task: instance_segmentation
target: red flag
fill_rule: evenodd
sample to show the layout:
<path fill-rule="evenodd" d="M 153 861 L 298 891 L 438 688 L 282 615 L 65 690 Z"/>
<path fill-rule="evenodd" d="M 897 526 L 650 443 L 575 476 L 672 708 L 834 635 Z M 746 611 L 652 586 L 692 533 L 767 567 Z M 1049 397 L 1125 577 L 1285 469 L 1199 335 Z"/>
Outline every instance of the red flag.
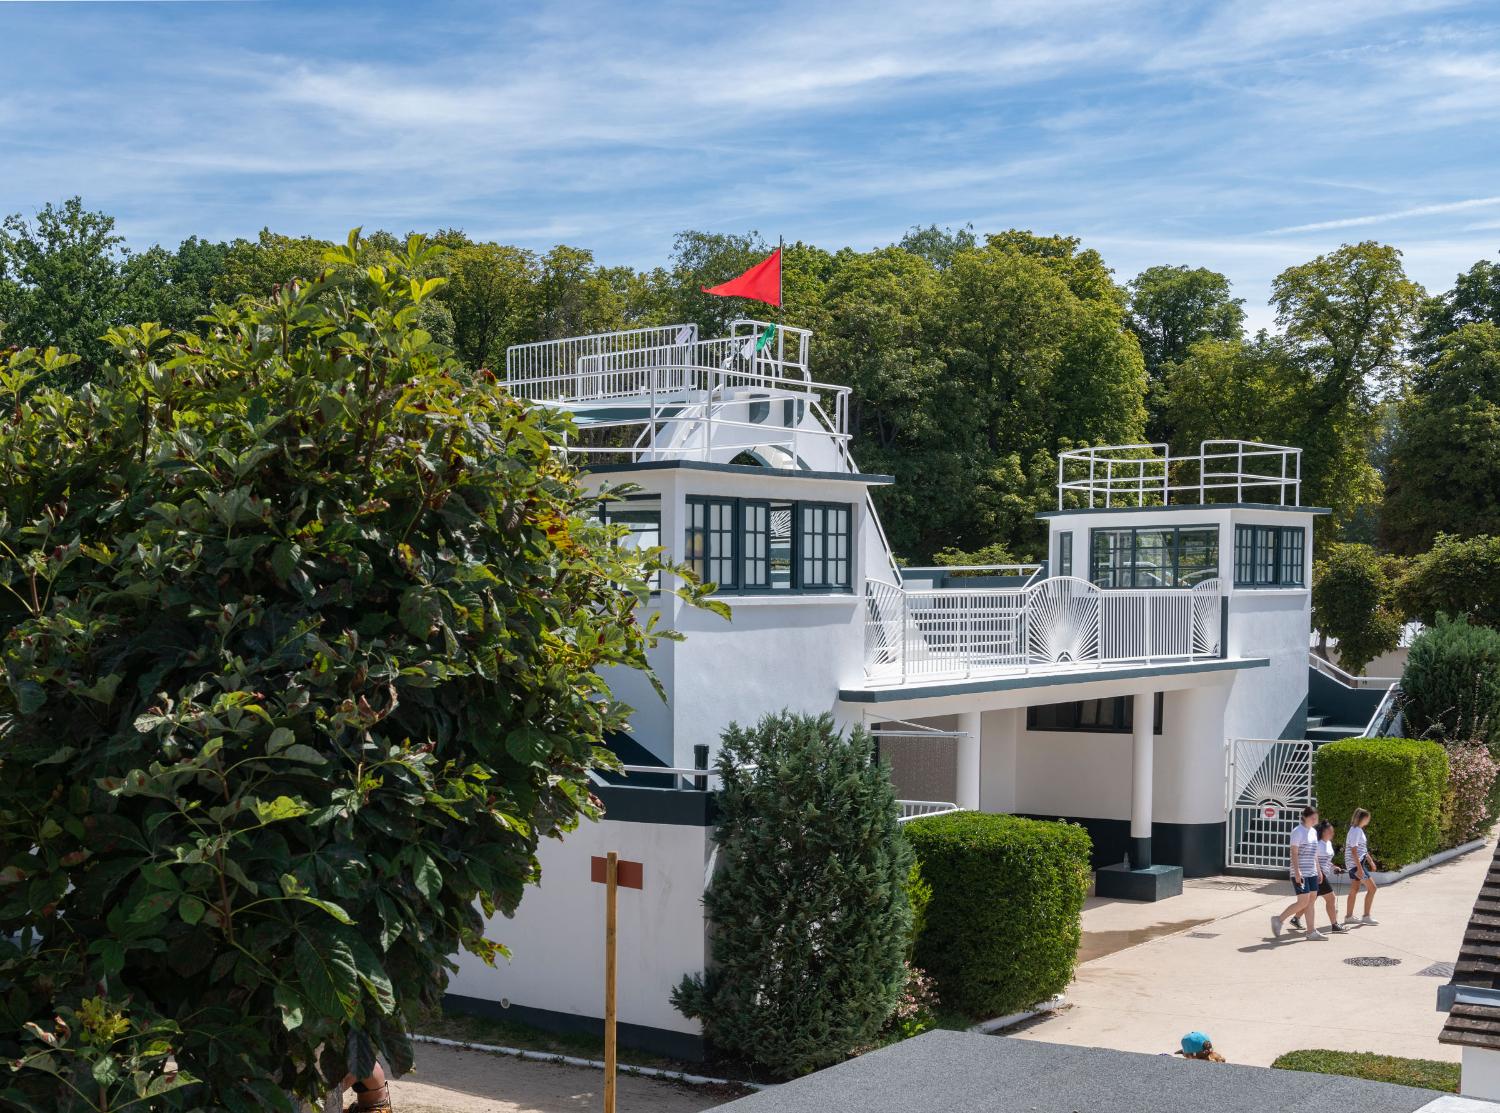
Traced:
<path fill-rule="evenodd" d="M 739 277 L 713 287 L 700 287 L 704 292 L 718 296 L 735 296 L 753 299 L 779 307 L 781 303 L 781 250 L 779 246 L 769 257 L 746 271 Z"/>

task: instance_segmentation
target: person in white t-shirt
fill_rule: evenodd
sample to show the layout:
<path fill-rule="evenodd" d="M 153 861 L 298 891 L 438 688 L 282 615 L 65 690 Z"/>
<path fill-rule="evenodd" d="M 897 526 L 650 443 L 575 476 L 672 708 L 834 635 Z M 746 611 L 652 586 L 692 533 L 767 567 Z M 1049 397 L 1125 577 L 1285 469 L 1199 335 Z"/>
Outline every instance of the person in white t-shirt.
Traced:
<path fill-rule="evenodd" d="M 1345 866 L 1350 878 L 1350 886 L 1346 904 L 1345 924 L 1356 923 L 1372 927 L 1378 923 L 1371 914 L 1376 887 L 1371 875 L 1377 868 L 1369 853 L 1366 829 L 1372 814 L 1364 808 L 1356 808 L 1350 820 L 1350 827 L 1345 842 Z M 1356 898 L 1362 887 L 1365 893 L 1363 918 L 1356 920 L 1354 916 Z"/>
<path fill-rule="evenodd" d="M 1307 916 L 1305 937 L 1310 940 L 1322 940 L 1328 938 L 1315 928 L 1315 901 L 1323 876 L 1318 860 L 1318 814 L 1316 808 L 1309 806 L 1304 808 L 1301 824 L 1293 830 L 1289 839 L 1289 871 L 1296 898 L 1280 915 L 1271 917 L 1272 934 L 1279 937 L 1285 920 L 1303 915 Z"/>
<path fill-rule="evenodd" d="M 1335 862 L 1335 849 L 1332 839 L 1335 829 L 1331 821 L 1321 820 L 1318 825 L 1317 863 L 1320 871 L 1320 883 L 1316 895 L 1323 897 L 1331 932 L 1338 934 L 1347 933 L 1347 927 L 1339 923 L 1336 912 L 1336 901 L 1333 884 L 1334 873 L 1343 871 Z M 1301 925 L 1295 916 L 1290 922 L 1292 927 L 1300 929 Z"/>

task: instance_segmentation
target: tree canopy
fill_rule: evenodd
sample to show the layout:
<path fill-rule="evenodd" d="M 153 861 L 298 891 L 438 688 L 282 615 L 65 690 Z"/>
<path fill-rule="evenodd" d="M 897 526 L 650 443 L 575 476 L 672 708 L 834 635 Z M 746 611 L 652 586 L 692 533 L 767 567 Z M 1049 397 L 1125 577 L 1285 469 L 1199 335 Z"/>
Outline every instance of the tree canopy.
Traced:
<path fill-rule="evenodd" d="M 484 937 L 482 913 L 511 912 L 537 874 L 537 844 L 598 813 L 586 776 L 628 711 L 609 694 L 601 669 L 642 668 L 659 632 L 636 613 L 661 552 L 631 550 L 587 517 L 596 500 L 559 453 L 565 418 L 519 404 L 488 375 L 470 375 L 418 322 L 439 287 L 433 250 L 418 238 L 379 254 L 353 236 L 301 280 L 214 312 L 210 326 L 176 334 L 152 323 L 110 330 L 106 362 L 87 385 L 70 391 L 47 385 L 72 357 L 22 348 L 0 364 L 0 860 L 0 1056 L 22 1064 L 0 1084 L 0 1106 L 40 1111 L 115 1110 L 149 1097 L 152 1109 L 288 1110 L 287 1092 L 313 1098 L 382 1055 L 400 1072 L 412 1059 L 406 1033 L 420 1010 L 436 1006 L 459 948 L 493 960 L 504 943 Z"/>

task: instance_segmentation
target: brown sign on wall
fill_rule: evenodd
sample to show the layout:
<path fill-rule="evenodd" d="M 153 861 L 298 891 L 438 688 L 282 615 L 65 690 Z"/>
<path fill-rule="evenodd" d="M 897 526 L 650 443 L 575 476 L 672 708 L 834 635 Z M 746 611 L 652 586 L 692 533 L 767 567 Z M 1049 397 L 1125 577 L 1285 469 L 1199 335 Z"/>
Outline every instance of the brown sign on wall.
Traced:
<path fill-rule="evenodd" d="M 643 889 L 643 862 L 620 859 L 617 861 L 616 874 L 617 885 L 624 888 Z M 591 856 L 591 882 L 603 884 L 607 883 L 607 858 L 600 856 Z"/>

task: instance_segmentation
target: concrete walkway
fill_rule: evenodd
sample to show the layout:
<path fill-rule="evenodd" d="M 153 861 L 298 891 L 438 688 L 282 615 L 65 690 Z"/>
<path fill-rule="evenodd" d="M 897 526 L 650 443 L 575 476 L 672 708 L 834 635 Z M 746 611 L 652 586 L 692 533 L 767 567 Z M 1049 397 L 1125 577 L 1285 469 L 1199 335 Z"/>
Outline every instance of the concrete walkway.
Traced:
<path fill-rule="evenodd" d="M 1227 877 L 1189 881 L 1183 895 L 1153 905 L 1091 899 L 1083 915 L 1082 961 L 1067 994 L 1071 1007 L 1012 1033 L 1016 1038 L 1144 1052 L 1172 1052 L 1185 1031 L 1202 1029 L 1231 1062 L 1264 1066 L 1291 1049 L 1325 1048 L 1457 1061 L 1459 1049 L 1437 1043 L 1444 1016 L 1436 1010 L 1436 991 L 1449 977 L 1422 974 L 1433 963 L 1453 963 L 1474 901 L 1494 851 L 1492 844 L 1380 890 L 1374 908 L 1380 926 L 1357 927 L 1318 943 L 1291 932 L 1278 940 L 1271 937 L 1269 918 L 1291 902 L 1290 884 Z M 1353 957 L 1398 959 L 1397 966 L 1352 966 L 1342 960 Z"/>

